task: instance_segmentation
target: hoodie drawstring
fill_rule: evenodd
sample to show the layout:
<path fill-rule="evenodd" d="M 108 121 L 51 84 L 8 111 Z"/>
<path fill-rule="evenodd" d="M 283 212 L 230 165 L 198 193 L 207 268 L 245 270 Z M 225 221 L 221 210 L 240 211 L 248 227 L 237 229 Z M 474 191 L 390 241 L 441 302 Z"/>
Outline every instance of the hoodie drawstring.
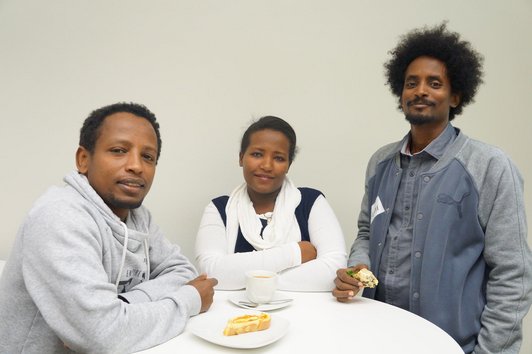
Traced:
<path fill-rule="evenodd" d="M 127 247 L 129 236 L 127 225 L 121 221 L 121 225 L 124 227 L 125 236 L 122 255 L 118 275 L 115 283 L 115 287 L 116 287 L 118 291 L 118 287 L 122 273 L 125 262 L 126 253 L 127 251 Z M 149 249 L 148 238 L 145 238 L 143 243 L 144 245 L 144 249 L 146 260 L 147 268 L 147 272 L 145 276 L 145 281 L 148 281 L 150 278 L 151 269 L 150 268 Z"/>
<path fill-rule="evenodd" d="M 147 273 L 145 279 L 145 281 L 148 281 L 150 279 L 150 275 L 151 271 L 150 266 L 149 251 L 148 238 L 145 238 L 144 241 L 144 247 L 146 260 L 147 266 Z"/>
<path fill-rule="evenodd" d="M 124 242 L 123 249 L 120 266 L 117 278 L 115 284 L 116 285 L 118 291 L 118 287 L 119 283 L 122 273 L 125 262 L 128 240 L 128 229 L 125 223 L 121 222 L 122 227 L 123 226 L 125 233 L 125 238 Z"/>

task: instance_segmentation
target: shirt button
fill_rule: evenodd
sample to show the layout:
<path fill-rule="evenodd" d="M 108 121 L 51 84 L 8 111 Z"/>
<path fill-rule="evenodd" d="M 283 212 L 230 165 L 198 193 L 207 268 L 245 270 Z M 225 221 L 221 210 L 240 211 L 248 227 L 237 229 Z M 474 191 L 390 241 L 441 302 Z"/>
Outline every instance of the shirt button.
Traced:
<path fill-rule="evenodd" d="M 415 298 L 413 299 L 418 299 L 419 297 L 419 293 L 418 292 L 414 292 L 413 297 Z"/>
<path fill-rule="evenodd" d="M 415 174 L 412 170 L 409 174 L 412 178 Z"/>
<path fill-rule="evenodd" d="M 428 176 L 426 176 L 423 178 L 424 182 L 428 182 L 427 183 L 429 182 L 431 178 Z"/>
<path fill-rule="evenodd" d="M 405 206 L 405 210 L 408 210 L 406 211 L 410 210 L 410 207 L 409 206 Z"/>
<path fill-rule="evenodd" d="M 416 253 L 415 251 L 415 256 L 416 258 L 420 258 L 421 256 L 421 252 L 417 251 Z"/>
<path fill-rule="evenodd" d="M 423 219 L 423 214 L 422 213 L 418 213 L 417 215 L 417 219 L 419 220 Z"/>
<path fill-rule="evenodd" d="M 379 248 L 382 244 L 380 241 L 378 244 Z"/>
<path fill-rule="evenodd" d="M 394 272 L 395 271 L 391 270 L 390 269 L 389 274 L 394 274 Z"/>

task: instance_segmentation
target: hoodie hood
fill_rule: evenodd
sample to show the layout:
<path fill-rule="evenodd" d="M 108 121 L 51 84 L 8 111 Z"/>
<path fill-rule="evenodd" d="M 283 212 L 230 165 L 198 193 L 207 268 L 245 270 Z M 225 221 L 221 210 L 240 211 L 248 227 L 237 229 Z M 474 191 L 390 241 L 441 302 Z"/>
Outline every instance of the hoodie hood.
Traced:
<path fill-rule="evenodd" d="M 149 230 L 146 224 L 147 218 L 142 215 L 148 213 L 141 207 L 136 209 L 130 210 L 126 223 L 122 222 L 118 216 L 109 208 L 95 190 L 93 189 L 85 175 L 81 174 L 77 171 L 73 171 L 64 178 L 65 183 L 74 189 L 85 199 L 102 215 L 114 238 L 117 241 L 122 245 L 121 255 L 118 269 L 118 273 L 114 282 L 118 292 L 125 292 L 128 287 L 134 286 L 143 280 L 137 279 L 133 280 L 126 272 L 136 267 L 139 262 L 144 264 L 143 281 L 149 280 L 150 274 L 149 247 Z M 126 269 L 125 275 L 128 279 L 122 280 L 123 270 Z"/>
<path fill-rule="evenodd" d="M 76 171 L 73 171 L 64 177 L 64 182 L 75 190 L 95 207 L 105 219 L 108 226 L 111 228 L 114 238 L 123 245 L 125 243 L 126 233 L 125 224 L 127 227 L 128 236 L 127 249 L 131 252 L 136 252 L 138 249 L 148 237 L 148 228 L 144 218 L 139 215 L 143 210 L 142 206 L 136 209 L 131 210 L 125 223 L 115 214 L 111 210 L 90 184 L 86 176 Z"/>

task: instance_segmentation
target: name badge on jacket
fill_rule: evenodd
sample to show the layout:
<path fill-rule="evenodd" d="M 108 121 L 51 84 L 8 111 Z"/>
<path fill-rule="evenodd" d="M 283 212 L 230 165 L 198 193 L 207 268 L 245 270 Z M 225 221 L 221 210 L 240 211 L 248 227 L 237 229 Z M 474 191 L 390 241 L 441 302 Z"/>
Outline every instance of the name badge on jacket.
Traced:
<path fill-rule="evenodd" d="M 371 207 L 371 215 L 370 224 L 373 222 L 374 218 L 385 211 L 383 206 L 379 197 L 377 196 L 376 200 L 375 201 Z"/>

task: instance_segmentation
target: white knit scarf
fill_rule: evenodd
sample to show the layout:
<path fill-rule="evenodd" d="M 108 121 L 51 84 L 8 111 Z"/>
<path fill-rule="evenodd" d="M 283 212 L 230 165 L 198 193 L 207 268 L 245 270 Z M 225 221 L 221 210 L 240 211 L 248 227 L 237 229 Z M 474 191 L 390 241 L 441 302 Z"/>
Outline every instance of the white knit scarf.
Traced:
<path fill-rule="evenodd" d="M 265 228 L 261 236 L 262 224 L 255 210 L 247 192 L 247 184 L 244 183 L 236 188 L 231 194 L 227 203 L 226 208 L 227 221 L 226 234 L 229 253 L 233 253 L 238 233 L 238 229 L 240 228 L 244 237 L 255 249 L 260 250 L 268 249 L 286 243 L 290 235 L 297 232 L 300 240 L 301 235 L 295 214 L 295 210 L 301 200 L 301 193 L 286 176 L 283 184 L 276 199 L 271 220 Z"/>

